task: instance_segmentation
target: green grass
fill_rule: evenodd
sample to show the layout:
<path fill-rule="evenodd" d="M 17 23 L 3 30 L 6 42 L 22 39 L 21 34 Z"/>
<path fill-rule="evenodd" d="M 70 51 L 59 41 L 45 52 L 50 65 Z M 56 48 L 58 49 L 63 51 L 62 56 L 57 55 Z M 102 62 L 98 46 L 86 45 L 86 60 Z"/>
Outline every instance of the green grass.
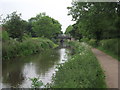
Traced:
<path fill-rule="evenodd" d="M 115 54 L 112 52 L 108 50 L 104 49 L 104 48 L 99 46 L 99 47 L 96 48 L 98 49 L 111 56 L 116 59 L 120 61 L 120 57 L 116 54 Z"/>
<path fill-rule="evenodd" d="M 110 39 L 102 40 L 99 42 L 98 49 L 99 49 L 108 54 L 114 58 L 115 58 L 120 61 L 119 51 L 120 51 L 119 45 L 120 41 L 119 42 L 120 39 L 118 38 L 116 39 Z"/>
<path fill-rule="evenodd" d="M 58 66 L 58 71 L 57 71 L 55 76 L 53 76 L 53 80 L 51 84 L 49 85 L 48 86 L 48 87 L 57 88 L 106 88 L 105 79 L 104 81 L 105 77 L 104 74 L 98 62 L 98 61 L 92 52 L 89 46 L 84 43 L 80 44 L 79 42 L 71 42 L 69 43 L 72 47 L 74 52 L 74 55 L 66 62 L 65 63 Z"/>
<path fill-rule="evenodd" d="M 14 58 L 20 56 L 25 56 L 36 53 L 43 52 L 43 51 L 48 49 L 57 47 L 57 45 L 50 40 L 45 38 L 29 38 L 23 41 L 24 42 L 19 42 L 15 40 L 11 39 L 12 40 L 8 40 L 2 43 L 2 59 L 4 60 Z"/>
<path fill-rule="evenodd" d="M 105 39 L 98 42 L 97 43 L 95 39 L 88 40 L 90 41 L 86 42 L 93 47 L 97 48 L 102 51 L 116 59 L 120 61 L 119 50 L 120 52 L 119 44 L 120 46 L 120 39 L 118 38 L 114 39 Z"/>

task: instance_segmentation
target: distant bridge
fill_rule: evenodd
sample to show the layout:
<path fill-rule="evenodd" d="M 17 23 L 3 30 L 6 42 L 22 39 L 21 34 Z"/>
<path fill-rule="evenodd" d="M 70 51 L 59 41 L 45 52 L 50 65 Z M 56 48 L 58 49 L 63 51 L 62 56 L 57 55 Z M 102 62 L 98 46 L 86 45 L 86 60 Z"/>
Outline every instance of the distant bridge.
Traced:
<path fill-rule="evenodd" d="M 62 45 L 64 41 L 67 40 L 73 40 L 72 36 L 70 35 L 63 34 L 59 34 L 57 38 L 58 40 L 59 38 L 59 41 Z"/>
<path fill-rule="evenodd" d="M 60 39 L 67 39 L 71 40 L 72 37 L 69 35 L 63 34 L 59 34 L 57 38 Z"/>

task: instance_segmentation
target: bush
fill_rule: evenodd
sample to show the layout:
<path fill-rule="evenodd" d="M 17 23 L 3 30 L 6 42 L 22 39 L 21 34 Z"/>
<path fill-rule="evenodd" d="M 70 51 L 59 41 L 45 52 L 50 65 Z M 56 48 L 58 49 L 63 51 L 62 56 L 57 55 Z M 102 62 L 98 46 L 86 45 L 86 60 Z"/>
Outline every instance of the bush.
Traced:
<path fill-rule="evenodd" d="M 118 44 L 120 39 L 105 39 L 107 40 L 102 40 L 99 42 L 99 46 L 105 50 L 106 50 L 114 54 L 115 55 L 117 55 L 119 60 L 120 60 L 119 58 L 120 58 L 118 50 L 119 52 L 120 50 L 119 46 L 118 48 L 119 45 Z"/>
<path fill-rule="evenodd" d="M 43 38 L 29 38 L 23 41 L 24 42 L 19 42 L 13 39 L 11 39 L 7 41 L 2 43 L 2 47 L 3 45 L 2 50 L 2 56 L 3 54 L 2 58 L 5 59 L 9 59 L 19 56 L 24 56 L 29 55 L 35 53 L 42 52 L 44 50 L 57 47 L 58 46 L 51 41 L 51 40 Z"/>
<path fill-rule="evenodd" d="M 114 53 L 114 54 L 118 54 L 118 39 L 109 39 L 107 40 L 101 40 L 100 42 L 100 46 L 101 46 L 105 49 L 106 49 Z"/>
<path fill-rule="evenodd" d="M 94 47 L 98 46 L 97 45 L 97 41 L 94 39 L 90 39 L 88 42 L 88 44 Z"/>
<path fill-rule="evenodd" d="M 105 77 L 101 68 L 96 58 L 90 49 L 90 47 L 84 43 L 74 42 L 70 42 L 70 44 L 74 50 L 74 55 L 66 62 L 65 63 L 58 66 L 58 72 L 57 70 L 55 77 L 54 75 L 52 83 L 47 87 L 58 88 L 106 88 L 105 80 L 104 82 Z"/>
<path fill-rule="evenodd" d="M 9 39 L 9 35 L 7 31 L 3 30 L 2 33 L 2 41 L 10 40 Z"/>
<path fill-rule="evenodd" d="M 82 42 L 88 42 L 90 40 L 87 38 L 83 38 L 79 40 Z"/>
<path fill-rule="evenodd" d="M 25 33 L 24 34 L 22 38 L 24 40 L 25 40 L 31 37 L 31 36 Z"/>

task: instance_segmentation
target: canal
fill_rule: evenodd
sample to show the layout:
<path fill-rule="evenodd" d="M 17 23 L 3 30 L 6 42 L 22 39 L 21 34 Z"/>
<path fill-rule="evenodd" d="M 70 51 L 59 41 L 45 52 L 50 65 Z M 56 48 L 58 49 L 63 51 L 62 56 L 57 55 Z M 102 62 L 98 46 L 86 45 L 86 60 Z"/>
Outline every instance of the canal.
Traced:
<path fill-rule="evenodd" d="M 44 85 L 51 82 L 52 78 L 52 75 L 55 74 L 56 68 L 57 65 L 65 62 L 69 58 L 68 55 L 70 53 L 70 49 L 66 48 L 59 48 L 52 50 L 48 50 L 43 52 L 39 54 L 28 56 L 7 61 L 7 63 L 3 62 L 2 65 L 2 88 L 8 88 L 12 87 L 23 88 L 29 88 L 31 87 L 31 83 L 32 83 L 29 78 L 39 77 L 42 81 L 44 84 Z"/>

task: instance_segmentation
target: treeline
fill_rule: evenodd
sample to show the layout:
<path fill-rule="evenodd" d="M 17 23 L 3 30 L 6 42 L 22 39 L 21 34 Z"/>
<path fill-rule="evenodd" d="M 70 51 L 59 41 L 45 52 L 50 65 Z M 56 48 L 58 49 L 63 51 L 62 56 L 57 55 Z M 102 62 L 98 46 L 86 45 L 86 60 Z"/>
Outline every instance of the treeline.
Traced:
<path fill-rule="evenodd" d="M 27 21 L 26 21 L 21 18 L 21 14 L 17 14 L 17 12 L 13 12 L 13 13 L 9 15 L 4 19 L 3 18 L 2 29 L 2 59 L 4 60 L 11 59 L 17 57 L 24 56 L 40 52 L 42 52 L 47 49 L 54 48 L 57 46 L 54 42 L 56 42 L 57 35 L 62 33 L 61 28 L 61 24 L 56 20 L 48 16 L 44 13 L 41 13 L 37 15 L 36 16 L 31 18 Z"/>
<path fill-rule="evenodd" d="M 2 36 L 3 42 L 6 38 L 7 33 L 9 37 L 15 39 L 19 41 L 21 41 L 25 38 L 23 37 L 45 37 L 50 39 L 55 38 L 56 38 L 58 34 L 62 33 L 61 28 L 61 24 L 56 20 L 48 16 L 44 13 L 39 13 L 41 14 L 36 15 L 36 17 L 33 17 L 31 18 L 27 21 L 26 21 L 21 18 L 21 14 L 17 14 L 17 12 L 13 12 L 13 13 L 8 15 L 5 19 L 3 19 L 2 29 L 3 33 L 3 38 Z"/>
<path fill-rule="evenodd" d="M 105 50 L 108 52 L 105 52 L 113 56 L 119 60 L 120 60 L 120 58 L 118 54 L 120 50 L 119 46 L 120 34 L 120 2 L 80 2 L 77 0 L 72 2 L 72 6 L 70 7 L 68 7 L 69 13 L 70 14 L 67 14 L 72 16 L 72 20 L 76 21 L 76 23 L 72 25 L 69 25 L 65 33 L 68 34 L 69 34 L 77 40 L 84 42 L 86 42 L 91 45 L 95 47 L 103 48 L 100 50 Z"/>
<path fill-rule="evenodd" d="M 74 21 L 76 21 L 77 22 L 73 25 L 68 27 L 73 27 L 71 28 L 67 28 L 66 33 L 67 33 L 71 34 L 74 38 L 79 39 L 84 38 L 100 40 L 105 39 L 116 38 L 120 37 L 120 31 L 119 33 L 120 27 L 119 28 L 120 24 L 120 2 L 80 2 L 77 0 L 72 2 L 72 6 L 70 7 L 68 7 L 69 13 L 68 15 L 71 15 Z"/>

